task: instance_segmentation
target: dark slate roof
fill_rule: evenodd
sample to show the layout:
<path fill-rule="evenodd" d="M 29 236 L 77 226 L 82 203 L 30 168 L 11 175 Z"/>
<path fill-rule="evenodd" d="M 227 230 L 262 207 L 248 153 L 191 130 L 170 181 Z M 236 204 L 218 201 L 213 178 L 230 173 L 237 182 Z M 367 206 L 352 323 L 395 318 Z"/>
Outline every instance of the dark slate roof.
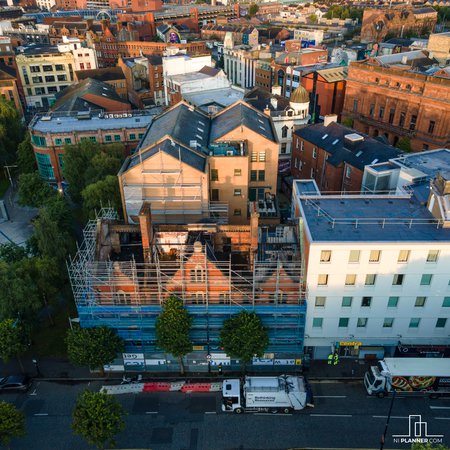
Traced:
<path fill-rule="evenodd" d="M 44 44 L 31 44 L 29 45 L 24 46 L 17 48 L 19 49 L 19 53 L 18 54 L 30 55 L 51 54 L 58 54 L 60 53 L 57 46 L 53 46 Z"/>
<path fill-rule="evenodd" d="M 295 131 L 295 134 L 331 154 L 330 155 L 327 162 L 337 167 L 344 162 L 361 170 L 367 165 L 377 162 L 384 162 L 397 157 L 402 153 L 391 145 L 387 145 L 375 139 L 339 124 L 334 122 L 325 127 L 322 123 L 308 126 Z M 356 133 L 364 138 L 364 140 L 356 143 L 352 146 L 344 141 L 344 136 Z"/>
<path fill-rule="evenodd" d="M 264 111 L 268 107 L 272 111 L 282 111 L 287 110 L 290 106 L 289 99 L 283 96 L 275 95 L 259 87 L 255 87 L 244 95 L 244 101 L 259 110 Z M 270 100 L 273 98 L 277 100 L 277 106 L 275 109 Z"/>
<path fill-rule="evenodd" d="M 270 118 L 264 114 L 257 111 L 241 102 L 238 102 L 222 112 L 221 112 L 212 119 L 210 140 L 214 141 L 220 138 L 224 135 L 242 125 L 243 125 L 270 140 L 277 142 Z"/>
<path fill-rule="evenodd" d="M 396 45 L 400 45 L 405 47 L 409 47 L 414 41 L 413 39 L 399 38 L 392 38 L 384 42 L 387 43 Z"/>
<path fill-rule="evenodd" d="M 122 68 L 118 67 L 109 67 L 107 68 L 103 68 L 88 70 L 84 70 L 76 71 L 76 75 L 78 80 L 83 80 L 87 78 L 92 78 L 103 82 L 116 80 L 121 79 L 125 79 L 125 77 Z"/>
<path fill-rule="evenodd" d="M 197 141 L 198 148 L 207 153 L 207 147 L 209 143 L 209 135 L 210 119 L 206 116 L 193 108 L 189 108 L 184 102 L 179 104 L 160 115 L 155 118 L 140 144 L 138 149 L 142 149 L 160 140 L 165 136 L 170 136 L 187 147 L 190 147 L 190 141 Z"/>
<path fill-rule="evenodd" d="M 128 106 L 130 104 L 118 95 L 112 86 L 97 80 L 90 78 L 88 78 L 71 85 L 62 91 L 56 94 L 56 101 L 51 109 L 54 111 L 81 111 L 86 110 L 86 105 L 96 107 L 99 109 L 103 109 L 103 108 L 89 102 L 85 101 L 83 97 L 87 94 L 91 94 L 100 98 L 105 98 L 116 101 Z"/>
<path fill-rule="evenodd" d="M 212 68 L 214 67 L 204 66 L 200 71 L 199 69 L 199 73 L 202 73 L 208 75 L 212 77 L 216 76 L 220 71 L 220 69 Z"/>
<path fill-rule="evenodd" d="M 9 66 L 2 63 L 0 63 L 0 80 L 6 80 L 17 79 L 17 77 L 16 70 L 12 67 Z"/>
<path fill-rule="evenodd" d="M 162 65 L 162 56 L 160 55 L 145 55 L 146 59 L 147 58 L 151 65 Z"/>
<path fill-rule="evenodd" d="M 120 172 L 122 173 L 138 165 L 143 161 L 151 157 L 160 151 L 161 151 L 177 159 L 180 158 L 182 162 L 202 172 L 205 172 L 206 166 L 206 156 L 199 153 L 183 145 L 181 145 L 168 138 L 161 142 L 145 149 L 141 152 L 136 153 L 125 161 Z"/>

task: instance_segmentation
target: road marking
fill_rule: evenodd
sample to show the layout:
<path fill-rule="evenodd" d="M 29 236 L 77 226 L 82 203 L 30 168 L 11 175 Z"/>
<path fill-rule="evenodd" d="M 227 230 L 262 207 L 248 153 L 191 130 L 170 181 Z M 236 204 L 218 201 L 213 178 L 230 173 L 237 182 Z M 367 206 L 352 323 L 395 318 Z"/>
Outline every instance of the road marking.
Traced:
<path fill-rule="evenodd" d="M 36 389 L 35 388 L 33 392 L 28 395 L 33 396 L 37 395 Z"/>
<path fill-rule="evenodd" d="M 273 413 L 256 413 L 253 415 L 266 416 L 275 416 L 273 415 L 282 416 L 292 416 L 292 414 L 288 414 L 280 413 L 281 414 Z"/>
<path fill-rule="evenodd" d="M 352 417 L 352 415 L 350 414 L 310 414 L 310 416 L 321 417 Z"/>
<path fill-rule="evenodd" d="M 436 417 L 433 419 L 440 420 L 450 420 L 450 417 Z"/>
<path fill-rule="evenodd" d="M 409 416 L 391 416 L 392 419 L 409 419 Z M 378 418 L 387 419 L 388 416 L 382 416 L 375 415 L 371 416 L 374 418 Z"/>
<path fill-rule="evenodd" d="M 154 411 L 149 411 L 145 412 L 145 414 L 158 414 L 158 412 Z"/>
<path fill-rule="evenodd" d="M 35 413 L 34 416 L 48 416 L 48 413 Z"/>
<path fill-rule="evenodd" d="M 450 409 L 450 407 L 438 406 L 430 406 L 431 409 Z"/>
<path fill-rule="evenodd" d="M 314 395 L 314 398 L 347 398 L 347 396 L 343 395 L 345 396 L 320 396 Z"/>
<path fill-rule="evenodd" d="M 217 412 L 215 411 L 209 411 L 205 412 L 205 414 L 217 414 Z"/>

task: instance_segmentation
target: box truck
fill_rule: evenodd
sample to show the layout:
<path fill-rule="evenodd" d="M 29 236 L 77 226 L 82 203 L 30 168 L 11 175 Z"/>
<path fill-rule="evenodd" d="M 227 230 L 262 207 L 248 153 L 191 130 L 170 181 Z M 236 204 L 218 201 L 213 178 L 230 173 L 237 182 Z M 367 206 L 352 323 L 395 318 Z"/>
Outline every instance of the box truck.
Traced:
<path fill-rule="evenodd" d="M 387 395 L 394 390 L 398 393 L 404 395 L 427 395 L 431 398 L 450 395 L 450 358 L 385 358 L 369 369 L 364 376 L 364 385 L 369 395 L 376 395 L 381 398 Z"/>
<path fill-rule="evenodd" d="M 286 414 L 296 411 L 301 410 L 307 406 L 313 406 L 312 392 L 304 377 L 298 376 L 280 375 L 282 376 L 264 377 L 257 377 L 247 376 L 243 380 L 237 379 L 229 379 L 223 381 L 222 391 L 223 399 L 222 410 L 226 412 L 233 412 L 239 414 L 245 412 L 264 412 L 275 413 L 282 412 Z"/>

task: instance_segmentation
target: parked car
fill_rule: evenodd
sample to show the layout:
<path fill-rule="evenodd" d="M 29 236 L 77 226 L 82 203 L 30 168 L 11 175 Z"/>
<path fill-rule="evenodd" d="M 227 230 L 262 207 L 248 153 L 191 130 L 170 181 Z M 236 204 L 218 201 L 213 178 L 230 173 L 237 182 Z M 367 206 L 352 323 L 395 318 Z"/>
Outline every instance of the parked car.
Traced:
<path fill-rule="evenodd" d="M 13 375 L 1 378 L 0 379 L 0 392 L 26 392 L 30 387 L 32 382 L 29 376 L 23 375 Z"/>

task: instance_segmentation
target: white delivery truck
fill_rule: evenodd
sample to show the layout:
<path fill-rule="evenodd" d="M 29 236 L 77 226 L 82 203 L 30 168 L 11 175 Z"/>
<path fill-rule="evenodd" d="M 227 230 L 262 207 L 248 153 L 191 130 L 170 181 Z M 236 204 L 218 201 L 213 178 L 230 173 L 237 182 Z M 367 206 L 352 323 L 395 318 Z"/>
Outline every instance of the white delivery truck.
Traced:
<path fill-rule="evenodd" d="M 364 379 L 364 385 L 369 395 L 376 395 L 381 398 L 385 396 L 394 390 L 398 393 L 403 395 L 427 395 L 431 398 L 450 395 L 450 358 L 386 358 L 378 362 L 377 366 L 372 366 L 366 373 Z"/>
<path fill-rule="evenodd" d="M 245 377 L 243 381 L 239 379 L 229 379 L 223 381 L 222 389 L 223 399 L 222 410 L 226 412 L 234 412 L 238 414 L 245 412 L 269 412 L 274 414 L 280 412 L 288 414 L 294 411 L 301 410 L 308 406 L 313 406 L 313 400 L 311 391 L 304 377 L 298 376 L 280 375 L 282 376 L 264 377 L 255 377 L 249 376 Z"/>

